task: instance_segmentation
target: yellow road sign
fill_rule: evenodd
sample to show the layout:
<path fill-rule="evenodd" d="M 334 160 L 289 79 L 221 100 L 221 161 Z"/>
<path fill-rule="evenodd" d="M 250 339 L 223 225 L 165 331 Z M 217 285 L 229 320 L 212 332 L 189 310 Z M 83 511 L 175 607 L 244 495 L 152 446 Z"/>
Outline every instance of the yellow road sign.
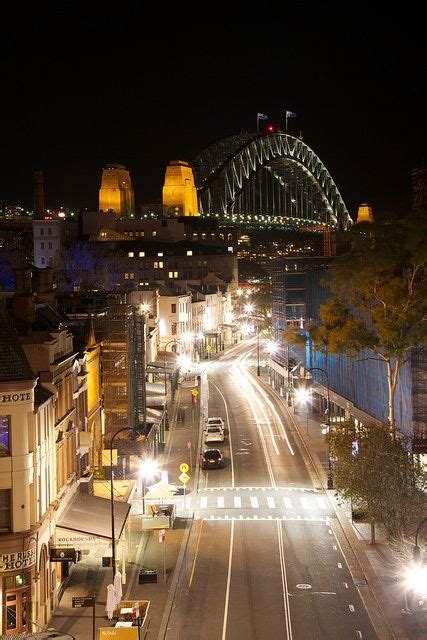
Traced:
<path fill-rule="evenodd" d="M 191 393 L 192 393 L 193 396 L 197 396 L 198 395 L 198 391 L 197 389 L 193 389 Z"/>
<path fill-rule="evenodd" d="M 180 474 L 179 479 L 184 485 L 189 481 L 190 477 L 187 473 L 184 472 Z"/>
<path fill-rule="evenodd" d="M 181 463 L 179 467 L 180 471 L 184 473 L 188 472 L 189 468 L 189 465 L 186 463 Z"/>
<path fill-rule="evenodd" d="M 211 345 L 207 345 L 206 349 L 208 350 L 206 351 L 211 351 L 212 350 L 212 346 Z"/>

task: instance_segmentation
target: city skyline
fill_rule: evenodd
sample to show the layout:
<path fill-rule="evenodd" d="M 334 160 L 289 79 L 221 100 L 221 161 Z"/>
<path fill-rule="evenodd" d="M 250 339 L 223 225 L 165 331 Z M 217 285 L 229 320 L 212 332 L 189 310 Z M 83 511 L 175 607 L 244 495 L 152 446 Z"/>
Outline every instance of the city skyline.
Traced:
<path fill-rule="evenodd" d="M 152 32 L 138 41 L 132 13 L 124 28 L 115 24 L 114 48 L 99 45 L 90 17 L 58 20 L 58 29 L 46 39 L 42 22 L 38 32 L 28 24 L 21 24 L 19 41 L 12 30 L 5 38 L 3 69 L 9 97 L 1 105 L 5 151 L 1 163 L 0 200 L 8 203 L 21 202 L 28 208 L 32 202 L 32 174 L 35 169 L 44 170 L 46 207 L 97 208 L 102 167 L 111 162 L 124 164 L 131 174 L 137 204 L 159 201 L 167 163 L 174 159 L 190 160 L 214 140 L 245 131 L 256 131 L 257 113 L 265 114 L 284 131 L 287 109 L 298 115 L 288 119 L 289 134 L 303 137 L 329 170 L 353 218 L 361 201 L 371 203 L 375 213 L 402 212 L 409 210 L 411 169 L 422 166 L 425 143 L 424 111 L 425 99 L 422 68 L 424 40 L 417 24 L 399 14 L 354 16 L 346 20 L 344 15 L 335 14 L 343 29 L 330 27 L 328 14 L 302 16 L 293 8 L 284 24 L 280 40 L 272 37 L 268 45 L 251 36 L 272 22 L 267 13 L 256 20 L 244 18 L 232 51 L 229 46 L 217 51 L 208 37 L 200 46 L 164 47 Z"/>

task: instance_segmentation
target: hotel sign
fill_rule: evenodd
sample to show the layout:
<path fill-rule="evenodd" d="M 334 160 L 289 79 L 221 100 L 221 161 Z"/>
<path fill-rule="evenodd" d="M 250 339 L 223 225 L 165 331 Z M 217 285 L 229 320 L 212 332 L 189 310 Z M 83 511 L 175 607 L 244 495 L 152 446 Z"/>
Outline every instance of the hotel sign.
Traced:
<path fill-rule="evenodd" d="M 20 402 L 31 400 L 31 393 L 29 392 L 25 392 L 21 393 L 13 393 L 1 394 L 0 397 L 0 403 L 13 402 L 11 403 Z"/>
<path fill-rule="evenodd" d="M 27 569 L 32 566 L 36 563 L 36 549 L 37 548 L 33 547 L 27 550 L 13 553 L 0 554 L 0 571 L 12 571 L 24 569 Z"/>

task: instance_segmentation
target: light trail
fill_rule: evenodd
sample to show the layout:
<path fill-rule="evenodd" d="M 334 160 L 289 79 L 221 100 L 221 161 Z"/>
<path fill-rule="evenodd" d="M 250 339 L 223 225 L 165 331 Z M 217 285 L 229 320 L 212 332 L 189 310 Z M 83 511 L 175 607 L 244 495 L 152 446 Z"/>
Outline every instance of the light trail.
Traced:
<path fill-rule="evenodd" d="M 228 429 L 228 436 L 230 452 L 231 470 L 232 482 L 232 486 L 234 489 L 234 472 L 233 453 L 232 446 L 231 431 L 231 427 L 230 423 L 227 403 L 225 398 L 223 394 L 219 388 L 215 383 L 211 382 L 211 383 L 216 389 L 220 395 L 224 403 L 226 413 Z"/>

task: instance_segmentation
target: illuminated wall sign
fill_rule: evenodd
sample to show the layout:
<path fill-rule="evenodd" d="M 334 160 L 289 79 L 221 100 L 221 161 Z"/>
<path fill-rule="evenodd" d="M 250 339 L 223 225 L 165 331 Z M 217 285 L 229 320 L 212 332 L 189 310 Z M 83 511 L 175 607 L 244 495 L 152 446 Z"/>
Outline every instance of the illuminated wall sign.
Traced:
<path fill-rule="evenodd" d="M 59 547 L 71 547 L 75 549 L 88 550 L 98 547 L 107 548 L 111 546 L 111 540 L 93 535 L 85 534 L 77 532 L 73 532 L 69 530 L 58 527 L 56 529 L 56 542 Z"/>
<path fill-rule="evenodd" d="M 4 394 L 0 395 L 0 403 L 11 402 L 19 402 L 24 401 L 31 400 L 31 394 L 30 392 L 26 392 L 24 393 L 18 393 Z"/>
<path fill-rule="evenodd" d="M 10 553 L 4 554 L 0 554 L 0 571 L 13 571 L 17 570 L 26 569 L 32 566 L 36 563 L 36 549 L 37 548 L 33 547 L 29 549 L 21 552 Z"/>

